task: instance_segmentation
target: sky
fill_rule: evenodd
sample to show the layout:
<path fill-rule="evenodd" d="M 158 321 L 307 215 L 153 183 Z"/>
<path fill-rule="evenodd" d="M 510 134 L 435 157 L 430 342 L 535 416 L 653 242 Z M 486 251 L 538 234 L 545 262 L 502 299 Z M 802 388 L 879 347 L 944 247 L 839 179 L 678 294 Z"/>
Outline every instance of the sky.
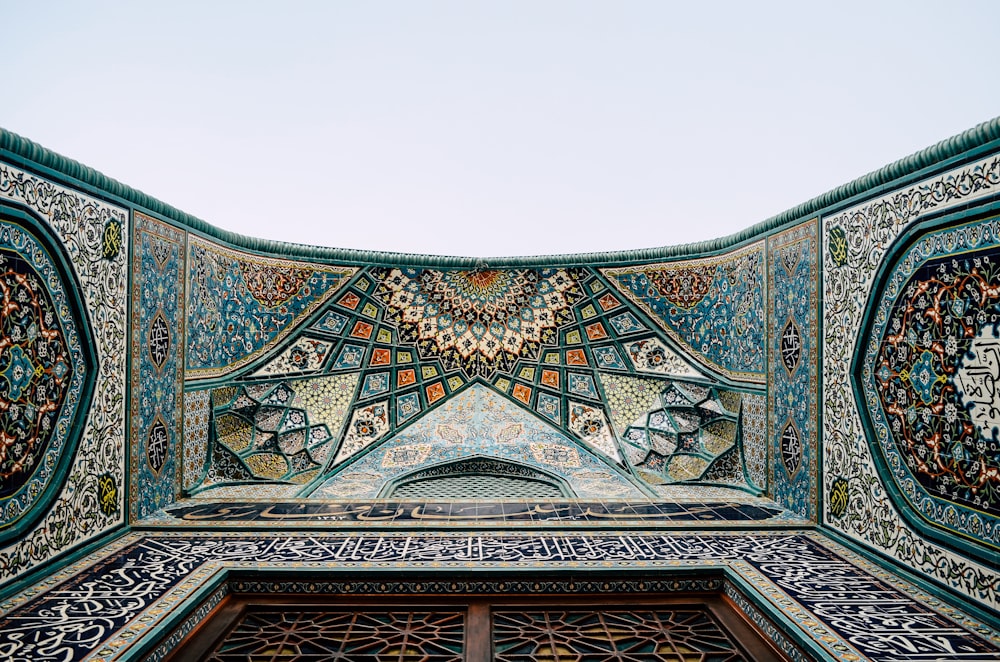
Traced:
<path fill-rule="evenodd" d="M 1000 86 L 995 83 L 1000 3 L 993 0 L 825 2 L 463 1 L 388 2 L 76 2 L 0 0 L 4 80 L 0 87 L 0 125 L 210 223 L 241 234 L 319 246 L 479 257 L 609 251 L 691 243 L 731 234 L 1000 114 Z"/>

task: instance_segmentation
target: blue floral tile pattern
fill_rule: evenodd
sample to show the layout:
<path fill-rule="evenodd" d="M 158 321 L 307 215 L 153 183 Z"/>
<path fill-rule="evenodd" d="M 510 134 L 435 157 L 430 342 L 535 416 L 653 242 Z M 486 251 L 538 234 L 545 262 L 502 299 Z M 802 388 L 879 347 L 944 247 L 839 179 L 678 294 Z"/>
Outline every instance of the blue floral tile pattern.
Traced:
<path fill-rule="evenodd" d="M 130 517 L 134 521 L 145 517 L 173 501 L 180 492 L 183 396 L 184 276 L 185 232 L 137 212 L 135 218 L 134 264 L 137 276 L 134 280 L 132 310 L 132 373 Z"/>
<path fill-rule="evenodd" d="M 358 269 L 349 267 L 334 267 L 258 256 L 235 250 L 193 236 L 189 239 L 188 264 L 190 288 L 188 293 L 187 378 L 217 377 L 230 373 L 252 361 L 284 339 L 295 325 L 329 299 Z"/>
<path fill-rule="evenodd" d="M 735 380 L 764 382 L 764 242 L 759 242 L 718 257 L 601 270 L 622 294 L 654 319 L 673 340 L 686 349 L 704 366 Z"/>
<path fill-rule="evenodd" d="M 818 307 L 818 223 L 815 219 L 768 238 L 768 266 L 769 328 L 773 330 L 770 340 L 768 382 L 770 457 L 770 492 L 775 500 L 790 510 L 810 519 L 818 517 L 818 417 L 817 413 L 818 357 L 817 315 Z"/>

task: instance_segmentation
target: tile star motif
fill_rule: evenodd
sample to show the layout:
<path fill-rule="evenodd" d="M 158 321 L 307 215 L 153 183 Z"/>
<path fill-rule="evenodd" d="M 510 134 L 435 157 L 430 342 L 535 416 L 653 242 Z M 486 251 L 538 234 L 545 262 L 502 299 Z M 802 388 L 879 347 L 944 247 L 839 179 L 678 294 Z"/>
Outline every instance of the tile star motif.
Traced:
<path fill-rule="evenodd" d="M 499 370 L 510 371 L 518 358 L 536 359 L 542 346 L 557 344 L 559 328 L 573 322 L 572 306 L 585 296 L 570 270 L 542 269 L 448 271 L 377 268 L 372 271 L 379 282 L 373 294 L 386 308 L 385 322 L 396 325 L 401 339 L 415 344 L 422 359 L 439 359 L 446 371 L 461 369 L 468 377 L 491 377 Z"/>

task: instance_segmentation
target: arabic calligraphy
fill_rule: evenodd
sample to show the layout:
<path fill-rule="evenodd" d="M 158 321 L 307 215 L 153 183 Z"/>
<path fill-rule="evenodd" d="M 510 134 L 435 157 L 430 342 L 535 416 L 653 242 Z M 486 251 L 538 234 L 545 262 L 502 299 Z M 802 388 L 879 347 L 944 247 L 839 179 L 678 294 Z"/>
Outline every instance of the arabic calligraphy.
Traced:
<path fill-rule="evenodd" d="M 288 501 L 273 503 L 217 502 L 171 507 L 167 512 L 172 518 L 187 522 L 240 522 L 269 521 L 326 523 L 333 521 L 356 522 L 389 522 L 402 523 L 418 521 L 486 522 L 527 521 L 604 521 L 622 524 L 635 521 L 652 522 L 689 522 L 758 521 L 776 518 L 784 513 L 777 507 L 733 502 L 695 503 L 658 502 L 612 503 L 568 501 L 564 502 L 541 502 L 521 501 L 499 502 L 420 502 L 388 501 L 348 503 L 306 502 Z"/>
<path fill-rule="evenodd" d="M 474 565 L 486 568 L 512 564 L 537 569 L 565 563 L 623 567 L 726 564 L 739 561 L 732 569 L 752 568 L 770 588 L 769 599 L 794 599 L 807 614 L 799 625 L 822 632 L 822 639 L 813 631 L 814 641 L 834 656 L 834 651 L 854 650 L 876 662 L 913 662 L 929 658 L 964 662 L 996 659 L 1000 649 L 984 628 L 978 635 L 813 540 L 797 533 L 686 534 L 483 534 L 393 534 L 372 532 L 363 534 L 235 535 L 144 535 L 52 590 L 41 592 L 0 618 L 0 648 L 9 659 L 68 660 L 84 659 L 102 646 L 126 647 L 143 645 L 146 633 L 156 632 L 172 609 L 150 609 L 189 581 L 206 564 L 232 564 L 274 568 L 310 566 L 318 579 L 324 569 Z M 136 620 L 140 613 L 160 614 L 152 619 Z M 213 573 L 202 573 L 202 582 Z"/>
<path fill-rule="evenodd" d="M 974 338 L 970 347 L 959 366 L 954 379 L 958 388 L 958 397 L 963 409 L 967 410 L 982 439 L 992 439 L 996 429 L 1000 428 L 1000 408 L 997 401 L 998 381 L 1000 381 L 1000 339 L 994 337 L 995 333 L 992 326 L 983 327 L 978 335 Z"/>

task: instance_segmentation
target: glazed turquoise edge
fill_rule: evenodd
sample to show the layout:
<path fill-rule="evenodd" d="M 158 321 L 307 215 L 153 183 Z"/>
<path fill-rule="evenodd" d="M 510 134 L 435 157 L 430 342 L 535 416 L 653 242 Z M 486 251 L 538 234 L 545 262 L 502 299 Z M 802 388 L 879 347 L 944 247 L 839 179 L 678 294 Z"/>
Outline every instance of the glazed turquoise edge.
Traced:
<path fill-rule="evenodd" d="M 734 234 L 702 242 L 633 250 L 552 255 L 480 258 L 319 247 L 250 237 L 221 229 L 126 185 L 74 160 L 64 157 L 10 131 L 0 128 L 0 150 L 84 183 L 210 237 L 248 250 L 299 258 L 366 264 L 402 264 L 432 267 L 521 267 L 543 263 L 547 265 L 638 263 L 721 251 L 759 237 L 782 226 L 891 183 L 898 184 L 901 179 L 964 153 L 1000 139 L 1000 116 L 885 166 Z"/>

